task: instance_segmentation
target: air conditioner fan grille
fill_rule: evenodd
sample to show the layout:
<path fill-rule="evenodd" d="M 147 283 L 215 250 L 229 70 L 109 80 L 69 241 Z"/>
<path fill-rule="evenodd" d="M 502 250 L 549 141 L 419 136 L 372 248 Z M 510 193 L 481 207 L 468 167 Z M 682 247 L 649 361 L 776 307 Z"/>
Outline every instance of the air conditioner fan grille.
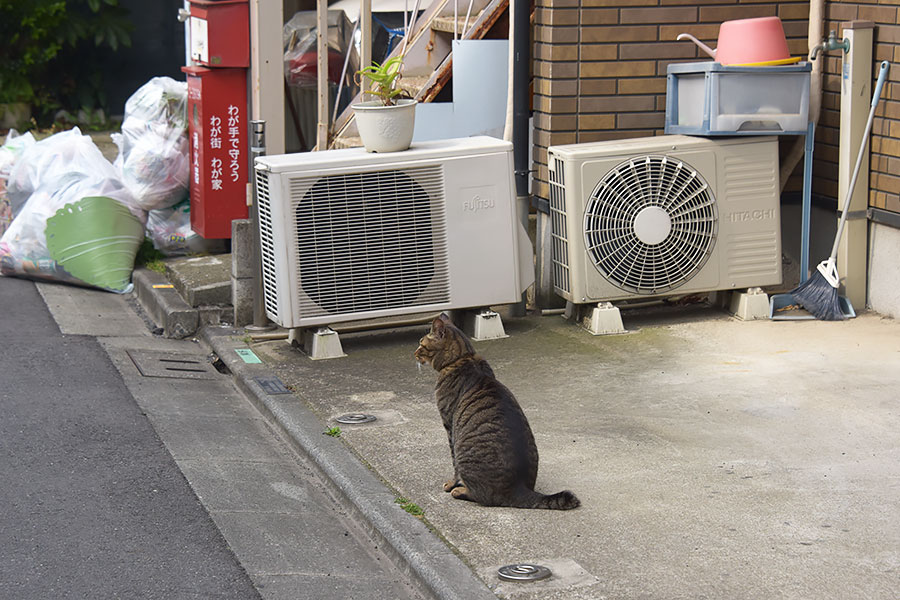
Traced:
<path fill-rule="evenodd" d="M 413 169 L 331 175 L 316 178 L 314 182 L 294 180 L 292 187 L 306 187 L 295 207 L 297 246 L 297 260 L 301 290 L 301 314 L 308 316 L 354 313 L 449 302 L 449 271 L 447 253 L 443 176 L 441 167 L 422 167 Z"/>
<path fill-rule="evenodd" d="M 664 155 L 646 155 L 631 158 L 609 171 L 595 187 L 586 206 L 584 220 L 584 233 L 587 252 L 596 269 L 612 284 L 631 293 L 653 295 L 673 290 L 687 282 L 703 267 L 714 248 L 718 229 L 718 218 L 715 198 L 710 187 L 699 172 L 684 161 Z"/>

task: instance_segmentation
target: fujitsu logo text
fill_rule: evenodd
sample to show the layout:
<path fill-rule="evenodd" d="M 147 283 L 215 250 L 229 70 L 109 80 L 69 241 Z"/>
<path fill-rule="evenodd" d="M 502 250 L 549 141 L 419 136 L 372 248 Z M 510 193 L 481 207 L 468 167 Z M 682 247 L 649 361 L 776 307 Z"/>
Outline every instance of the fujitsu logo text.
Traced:
<path fill-rule="evenodd" d="M 463 202 L 463 210 L 466 211 L 476 212 L 482 210 L 491 209 L 495 207 L 495 202 L 493 198 L 483 198 L 479 195 L 475 195 Z"/>

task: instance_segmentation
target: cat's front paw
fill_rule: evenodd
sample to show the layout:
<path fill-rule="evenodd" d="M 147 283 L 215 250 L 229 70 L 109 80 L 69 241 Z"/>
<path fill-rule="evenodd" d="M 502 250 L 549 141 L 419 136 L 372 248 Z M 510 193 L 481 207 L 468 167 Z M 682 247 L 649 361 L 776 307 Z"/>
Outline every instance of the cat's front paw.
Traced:
<path fill-rule="evenodd" d="M 443 490 L 446 492 L 451 492 L 453 489 L 463 485 L 462 481 L 457 478 L 453 478 L 446 481 L 443 485 Z"/>

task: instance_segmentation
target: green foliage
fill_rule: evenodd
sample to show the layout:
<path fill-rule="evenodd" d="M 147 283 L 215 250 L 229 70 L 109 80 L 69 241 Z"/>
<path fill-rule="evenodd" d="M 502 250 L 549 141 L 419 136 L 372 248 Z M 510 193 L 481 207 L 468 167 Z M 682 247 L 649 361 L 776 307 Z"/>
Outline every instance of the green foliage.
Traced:
<path fill-rule="evenodd" d="M 131 24 L 127 18 L 127 11 L 114 0 L 1 0 L 0 5 L 0 95 L 0 103 L 23 102 L 31 104 L 36 117 L 45 125 L 51 123 L 53 113 L 62 108 L 94 110 L 103 107 L 106 101 L 103 91 L 104 67 L 111 53 L 131 44 Z"/>
<path fill-rule="evenodd" d="M 323 433 L 326 435 L 333 437 L 340 437 L 341 433 L 341 431 L 340 427 L 332 427 L 328 429 L 326 429 Z"/>
<path fill-rule="evenodd" d="M 399 504 L 406 512 L 415 516 L 419 517 L 424 515 L 424 510 L 416 504 L 406 498 L 402 497 L 395 498 L 395 503 Z"/>
<path fill-rule="evenodd" d="M 400 77 L 403 60 L 403 56 L 395 56 L 379 66 L 377 62 L 357 72 L 358 76 L 367 78 L 372 82 L 373 88 L 364 92 L 379 97 L 385 106 L 391 106 L 395 104 L 395 97 L 409 97 L 407 92 L 397 87 Z"/>
<path fill-rule="evenodd" d="M 49 63 L 62 48 L 62 41 L 57 33 L 65 22 L 66 12 L 65 0 L 4 0 L 0 5 L 0 38 L 3 42 L 0 58 L 0 103 L 24 102 L 29 103 L 35 99 L 35 91 L 32 85 L 32 77 Z"/>
<path fill-rule="evenodd" d="M 162 260 L 166 257 L 155 248 L 149 239 L 145 237 L 138 249 L 135 259 L 135 267 L 144 267 L 150 270 L 165 274 L 165 264 Z"/>

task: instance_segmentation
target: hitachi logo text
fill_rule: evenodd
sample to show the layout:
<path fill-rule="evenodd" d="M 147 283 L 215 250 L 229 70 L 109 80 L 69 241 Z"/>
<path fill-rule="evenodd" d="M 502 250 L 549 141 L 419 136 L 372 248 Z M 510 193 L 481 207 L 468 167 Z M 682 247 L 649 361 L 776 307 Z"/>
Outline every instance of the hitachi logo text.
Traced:
<path fill-rule="evenodd" d="M 493 198 L 484 198 L 478 195 L 475 195 L 463 202 L 463 210 L 466 211 L 476 212 L 480 210 L 491 209 L 495 207 L 495 202 Z"/>
<path fill-rule="evenodd" d="M 763 210 L 740 211 L 731 213 L 729 216 L 730 222 L 741 222 L 752 221 L 769 220 L 775 218 L 775 209 L 767 209 Z"/>

